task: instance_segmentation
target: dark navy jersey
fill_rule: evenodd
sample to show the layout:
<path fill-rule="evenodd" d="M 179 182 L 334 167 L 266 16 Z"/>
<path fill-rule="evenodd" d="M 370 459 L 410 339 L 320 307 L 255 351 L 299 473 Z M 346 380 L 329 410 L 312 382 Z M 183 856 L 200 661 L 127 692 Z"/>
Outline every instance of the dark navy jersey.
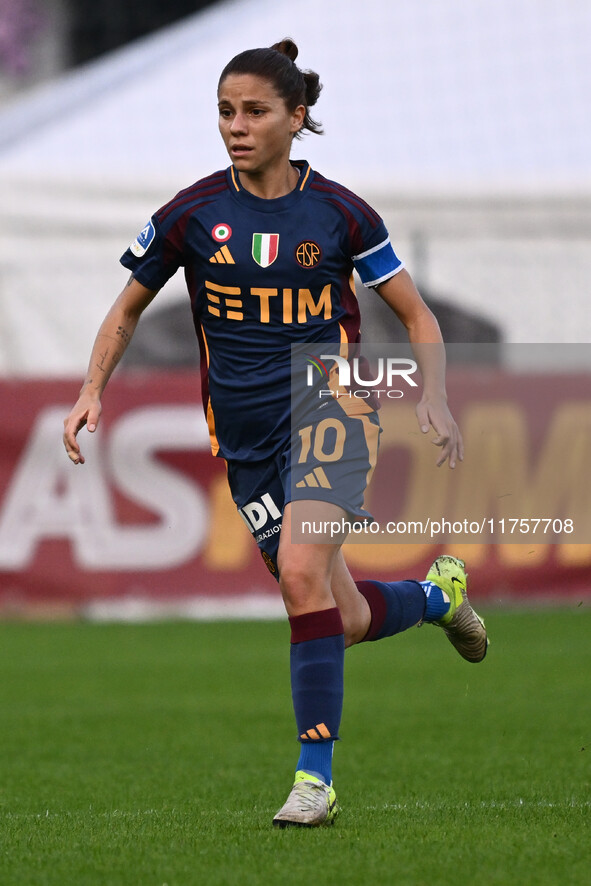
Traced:
<path fill-rule="evenodd" d="M 360 197 L 313 171 L 305 161 L 296 161 L 300 181 L 291 193 L 276 199 L 262 199 L 242 188 L 234 166 L 201 180 L 180 193 L 155 214 L 120 260 L 147 289 L 159 290 L 181 265 L 185 274 L 201 356 L 202 394 L 215 453 L 230 459 L 248 460 L 266 457 L 283 444 L 290 430 L 290 345 L 308 342 L 358 342 L 360 320 L 352 273 L 355 267 L 365 286 L 375 286 L 397 273 L 404 266 L 394 253 L 383 220 Z"/>

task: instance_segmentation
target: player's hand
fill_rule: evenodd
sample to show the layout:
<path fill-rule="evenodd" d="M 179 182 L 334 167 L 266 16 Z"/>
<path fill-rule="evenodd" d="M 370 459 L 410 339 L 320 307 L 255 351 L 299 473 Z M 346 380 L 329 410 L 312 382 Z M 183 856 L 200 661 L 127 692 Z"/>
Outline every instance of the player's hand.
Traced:
<path fill-rule="evenodd" d="M 69 458 L 75 464 L 85 464 L 85 459 L 81 452 L 77 437 L 78 432 L 86 425 L 89 432 L 93 433 L 98 425 L 101 412 L 101 401 L 82 394 L 64 422 L 63 442 Z"/>
<path fill-rule="evenodd" d="M 444 399 L 431 400 L 423 398 L 416 408 L 417 417 L 421 431 L 426 434 L 432 427 L 437 435 L 431 442 L 442 449 L 436 463 L 439 468 L 447 460 L 450 468 L 455 468 L 457 461 L 463 461 L 464 455 L 464 449 L 462 437 L 458 427 Z"/>

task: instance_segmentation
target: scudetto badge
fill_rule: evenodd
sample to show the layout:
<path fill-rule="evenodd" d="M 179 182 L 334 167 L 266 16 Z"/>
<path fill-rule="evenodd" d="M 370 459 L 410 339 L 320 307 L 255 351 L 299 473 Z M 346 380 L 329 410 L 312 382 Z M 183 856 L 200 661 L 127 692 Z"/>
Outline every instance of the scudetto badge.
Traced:
<path fill-rule="evenodd" d="M 279 238 L 279 234 L 275 233 L 254 233 L 252 243 L 252 255 L 254 259 L 261 267 L 265 268 L 271 265 L 276 259 L 278 254 Z"/>

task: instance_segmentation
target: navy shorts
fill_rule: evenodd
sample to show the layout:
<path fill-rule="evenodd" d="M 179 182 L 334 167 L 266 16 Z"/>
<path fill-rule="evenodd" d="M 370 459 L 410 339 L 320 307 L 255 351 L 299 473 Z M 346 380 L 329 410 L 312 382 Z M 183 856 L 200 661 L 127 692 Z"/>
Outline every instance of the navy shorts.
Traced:
<path fill-rule="evenodd" d="M 359 415 L 348 415 L 338 403 L 326 402 L 324 407 L 318 410 L 285 440 L 285 444 L 269 457 L 258 461 L 228 461 L 228 479 L 232 495 L 241 516 L 252 534 L 271 573 L 278 579 L 277 558 L 284 506 L 291 501 L 317 500 L 337 505 L 351 518 L 372 520 L 371 516 L 364 508 L 364 495 L 377 459 L 380 429 L 377 413 L 371 410 Z"/>

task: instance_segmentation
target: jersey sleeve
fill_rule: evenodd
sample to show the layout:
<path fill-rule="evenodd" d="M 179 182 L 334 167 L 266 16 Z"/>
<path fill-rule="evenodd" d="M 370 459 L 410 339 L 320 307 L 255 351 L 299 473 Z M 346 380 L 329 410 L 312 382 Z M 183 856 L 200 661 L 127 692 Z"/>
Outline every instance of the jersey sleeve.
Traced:
<path fill-rule="evenodd" d="M 120 260 L 121 264 L 130 270 L 139 283 L 151 290 L 159 290 L 174 274 L 183 263 L 183 239 L 178 230 L 173 226 L 165 231 L 155 214 L 140 232 L 137 237 L 122 256 Z"/>
<path fill-rule="evenodd" d="M 376 286 L 398 273 L 404 267 L 404 263 L 395 253 L 385 226 L 382 221 L 373 233 L 372 240 L 379 240 L 375 245 L 370 245 L 358 254 L 352 256 L 352 260 L 362 282 L 368 288 Z"/>

